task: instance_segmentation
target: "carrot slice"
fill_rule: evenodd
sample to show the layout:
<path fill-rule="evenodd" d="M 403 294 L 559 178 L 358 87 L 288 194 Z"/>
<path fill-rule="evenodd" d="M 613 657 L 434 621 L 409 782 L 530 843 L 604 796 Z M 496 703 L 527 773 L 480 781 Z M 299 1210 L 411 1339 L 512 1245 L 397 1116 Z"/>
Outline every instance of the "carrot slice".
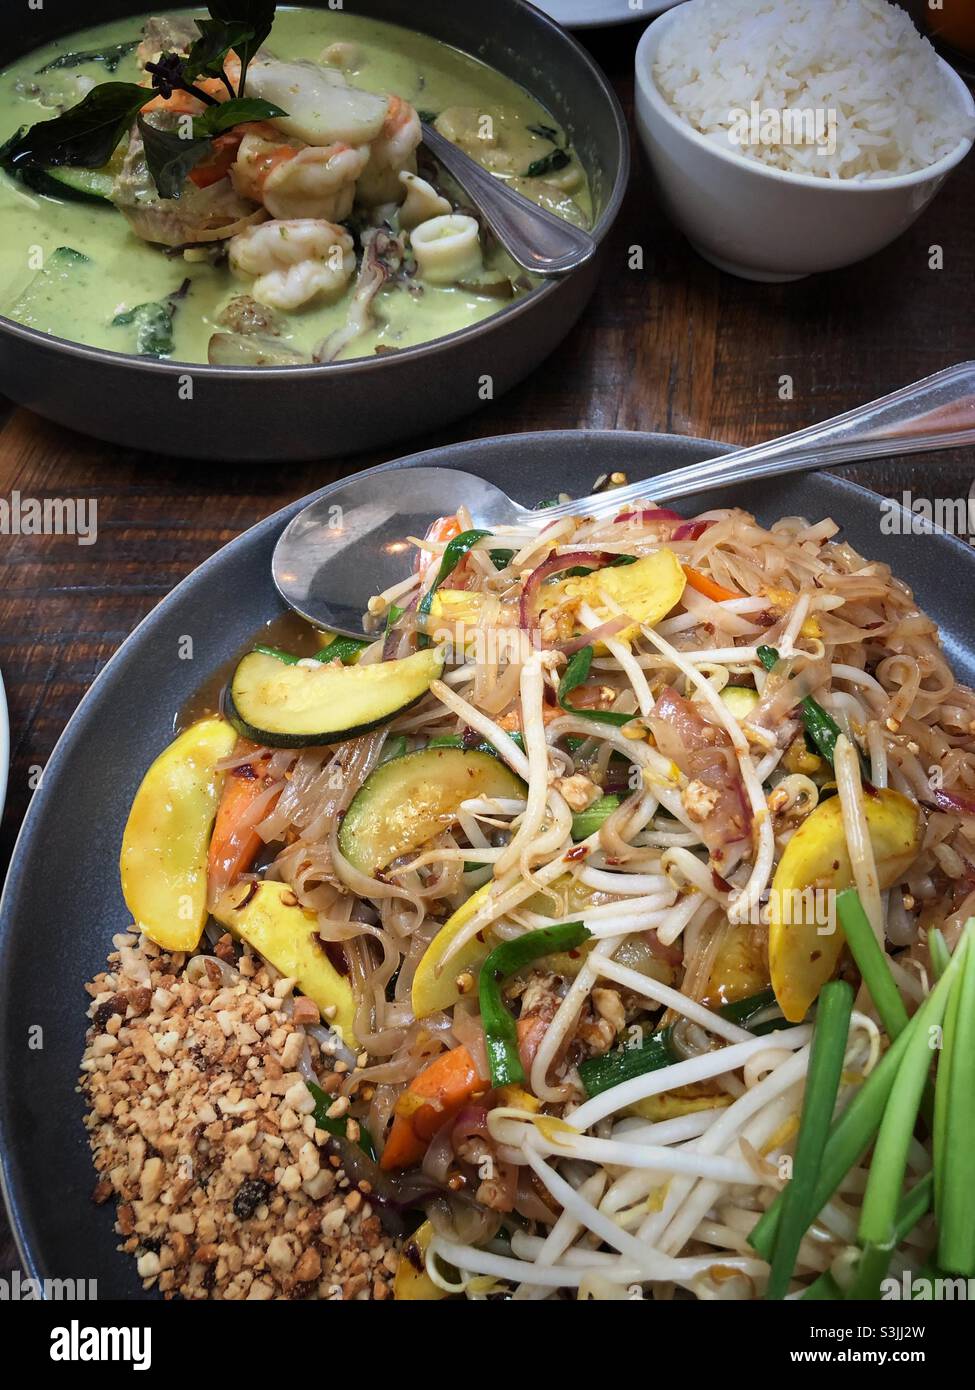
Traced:
<path fill-rule="evenodd" d="M 464 1046 L 460 1045 L 441 1054 L 413 1079 L 397 1103 L 392 1124 L 380 1162 L 384 1170 L 411 1166 L 421 1159 L 431 1138 L 451 1116 L 457 1114 L 468 1101 L 490 1089 L 490 1083 L 480 1077 L 471 1055 Z"/>
<path fill-rule="evenodd" d="M 178 88 L 173 90 L 168 98 L 159 94 L 152 96 L 142 108 L 143 113 L 160 110 L 173 114 L 187 114 L 201 112 L 205 104 L 187 91 Z M 226 101 L 230 95 L 220 78 L 199 78 L 194 85 L 219 101 Z"/>
<path fill-rule="evenodd" d="M 682 568 L 689 585 L 697 591 L 716 602 L 721 602 L 740 598 L 744 596 L 739 592 L 729 590 L 718 584 L 708 576 L 689 566 L 683 564 Z"/>
<path fill-rule="evenodd" d="M 211 902 L 251 866 L 263 843 L 255 828 L 256 823 L 270 813 L 277 798 L 263 807 L 258 806 L 258 801 L 267 791 L 266 773 L 267 763 L 265 759 L 256 758 L 233 769 L 226 775 L 208 852 L 208 885 Z M 257 753 L 260 746 L 239 738 L 234 751 L 237 758 L 251 751 Z"/>
<path fill-rule="evenodd" d="M 240 128 L 219 135 L 213 140 L 210 156 L 190 171 L 189 178 L 197 187 L 204 188 L 208 187 L 225 177 L 237 157 L 238 151 L 245 132 Z"/>

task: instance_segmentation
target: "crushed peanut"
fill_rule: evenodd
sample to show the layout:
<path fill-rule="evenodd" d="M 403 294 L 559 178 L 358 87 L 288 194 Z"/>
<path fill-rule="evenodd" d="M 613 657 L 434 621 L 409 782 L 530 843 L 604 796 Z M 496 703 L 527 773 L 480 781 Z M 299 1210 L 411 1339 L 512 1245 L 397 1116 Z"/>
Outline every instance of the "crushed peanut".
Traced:
<path fill-rule="evenodd" d="M 184 974 L 186 958 L 124 935 L 103 971 L 86 988 L 92 999 L 80 1087 L 90 1108 L 85 1120 L 98 1178 L 92 1199 L 101 1204 L 114 1196 L 120 1249 L 134 1257 L 144 1285 L 170 1298 L 256 1300 L 320 1298 L 351 1300 L 391 1297 L 398 1254 L 368 1199 L 354 1192 L 337 1159 L 315 1143 L 314 1103 L 295 1062 L 308 1046 L 316 1069 L 326 1070 L 317 1043 L 299 1029 L 300 1020 L 316 1021 L 300 996 L 289 1017 L 279 979 L 256 956 L 243 955 L 236 984 L 211 979 L 195 985 Z M 328 1114 L 346 1114 L 350 1102 L 345 1096 L 332 1104 Z"/>

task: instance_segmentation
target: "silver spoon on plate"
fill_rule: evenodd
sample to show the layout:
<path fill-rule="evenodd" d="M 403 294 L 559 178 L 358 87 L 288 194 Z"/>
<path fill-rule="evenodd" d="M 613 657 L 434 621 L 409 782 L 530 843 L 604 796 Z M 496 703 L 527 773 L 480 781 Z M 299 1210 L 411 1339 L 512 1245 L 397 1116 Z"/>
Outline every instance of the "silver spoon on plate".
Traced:
<path fill-rule="evenodd" d="M 874 457 L 891 457 L 975 443 L 975 361 L 947 369 L 875 401 L 798 432 L 621 487 L 538 511 L 520 505 L 487 479 L 449 468 L 423 467 L 351 477 L 307 505 L 287 526 L 276 545 L 272 562 L 273 579 L 284 602 L 313 624 L 349 636 L 364 637 L 362 619 L 369 599 L 408 577 L 409 536 L 423 536 L 433 520 L 465 506 L 479 529 L 507 526 L 537 531 L 563 515 L 611 517 L 627 506 L 676 500 L 730 484 L 844 464 Z"/>

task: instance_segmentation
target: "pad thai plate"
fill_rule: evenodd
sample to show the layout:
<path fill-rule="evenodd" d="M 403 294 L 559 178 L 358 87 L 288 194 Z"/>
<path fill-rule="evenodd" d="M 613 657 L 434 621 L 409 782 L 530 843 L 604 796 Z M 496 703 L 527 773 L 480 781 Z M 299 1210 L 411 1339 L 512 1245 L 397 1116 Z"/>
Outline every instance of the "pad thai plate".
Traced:
<path fill-rule="evenodd" d="M 138 1297 L 159 1267 L 153 1243 L 141 1248 L 137 1234 L 122 1254 L 105 1173 L 97 1188 L 77 1084 L 88 1024 L 85 985 L 103 971 L 113 938 L 131 923 L 120 889 L 119 862 L 127 819 L 147 769 L 174 737 L 174 725 L 216 672 L 226 669 L 282 611 L 271 578 L 271 553 L 284 525 L 305 502 L 297 502 L 226 546 L 175 589 L 125 642 L 81 703 L 51 757 L 17 843 L 0 910 L 0 988 L 2 992 L 0 1135 L 5 1191 L 24 1265 L 33 1278 L 96 1279 L 98 1297 Z M 889 565 L 936 623 L 957 680 L 975 685 L 975 553 L 946 534 L 899 535 L 881 498 L 834 475 L 809 476 L 708 494 L 679 507 L 687 517 L 730 506 L 748 509 L 765 528 L 785 518 L 833 519 L 856 552 Z M 581 432 L 518 435 L 451 446 L 384 466 L 391 488 L 407 486 L 397 475 L 417 464 L 449 466 L 490 477 L 522 503 L 533 505 L 562 492 L 587 495 L 599 476 L 624 470 L 632 481 L 721 452 L 726 446 L 671 436 Z M 285 728 L 262 684 L 266 655 L 240 663 L 232 686 L 237 727 L 273 728 L 284 757 L 300 756 L 312 717 L 308 701 Z M 399 815 L 397 779 L 407 759 L 384 763 L 372 807 L 359 804 L 346 813 L 343 837 L 368 871 L 385 827 L 376 805 Z M 486 796 L 510 798 L 518 779 L 497 760 L 466 745 Z M 423 644 L 404 664 L 400 705 L 416 720 L 416 691 L 436 675 Z M 259 1174 L 246 1175 L 232 1203 L 240 1222 L 260 1218 L 267 1184 Z M 268 902 L 285 884 L 267 882 L 259 903 L 250 904 L 250 933 L 255 938 L 287 896 Z M 597 669 L 619 636 L 619 624 L 589 612 Z M 596 606 L 626 592 L 626 565 L 606 569 Z M 150 1197 L 160 1161 L 136 1154 L 139 1176 L 131 1195 Z M 420 1100 L 405 1116 L 407 1160 L 423 1110 Z M 281 679 L 302 688 L 317 679 L 306 663 Z M 350 1033 L 356 1022 L 339 1004 L 323 1014 Z M 548 1172 L 558 1134 L 552 1126 L 542 1132 L 550 1159 L 535 1159 Z M 219 758 L 228 746 L 216 719 L 215 745 L 197 755 Z M 697 811 L 704 818 L 714 810 L 714 798 L 702 783 Z M 296 1256 L 285 1241 L 274 1246 L 289 1272 Z M 894 826 L 884 826 L 893 863 L 899 851 Z M 578 705 L 585 688 L 577 683 L 562 707 Z M 456 744 L 440 750 L 446 763 L 464 756 Z M 726 1042 L 742 1035 L 737 1024 L 722 1023 Z M 336 697 L 328 696 L 325 717 L 339 719 Z M 282 973 L 300 975 L 309 963 L 295 960 Z M 561 582 L 586 586 L 586 568 Z M 527 1237 L 516 1244 L 526 1259 L 535 1247 Z M 755 690 L 741 689 L 737 701 L 754 704 Z M 321 668 L 331 681 L 343 669 L 332 663 Z M 433 976 L 426 982 L 434 997 L 444 981 Z M 956 864 L 946 843 L 944 861 L 950 871 Z M 295 1169 L 295 1183 L 318 1181 Z M 483 1117 L 475 1117 L 469 1139 L 475 1139 Z M 773 626 L 783 646 L 789 635 Z"/>

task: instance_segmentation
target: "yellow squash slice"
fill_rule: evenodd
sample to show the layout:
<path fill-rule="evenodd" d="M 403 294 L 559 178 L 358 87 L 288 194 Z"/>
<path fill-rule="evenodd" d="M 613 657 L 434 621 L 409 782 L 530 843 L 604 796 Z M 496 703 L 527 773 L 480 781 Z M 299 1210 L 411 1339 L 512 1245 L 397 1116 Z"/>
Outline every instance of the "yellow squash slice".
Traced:
<path fill-rule="evenodd" d="M 769 962 L 772 987 L 784 1015 L 791 1022 L 801 1021 L 823 986 L 833 975 L 845 939 L 831 909 L 832 895 L 852 885 L 853 877 L 838 796 L 818 805 L 787 845 L 773 879 L 770 906 Z M 916 857 L 920 845 L 921 815 L 915 803 L 892 789 L 865 791 L 863 806 L 874 851 L 881 890 L 896 884 Z"/>
<path fill-rule="evenodd" d="M 261 882 L 242 882 L 229 889 L 214 906 L 213 917 L 234 935 L 244 940 L 282 974 L 296 979 L 300 990 L 317 1004 L 326 1022 L 337 1030 L 350 1048 L 357 1049 L 353 1026 L 356 1004 L 351 984 L 332 964 L 318 935 L 316 914 L 303 908 L 287 884 L 265 880 Z"/>
<path fill-rule="evenodd" d="M 433 938 L 419 962 L 412 985 L 412 1007 L 416 1018 L 426 1017 L 435 1012 L 451 1008 L 461 997 L 457 984 L 457 978 L 468 972 L 476 977 L 485 958 L 497 943 L 489 931 L 474 937 L 438 972 L 438 964 L 451 943 L 488 898 L 493 883 L 488 882 L 472 894 L 452 915 Z M 540 892 L 524 902 L 525 909 L 551 916 L 563 916 L 558 910 L 560 900 L 566 912 L 583 911 L 594 891 L 567 876 L 554 885 L 562 899 Z M 547 958 L 548 969 L 571 980 L 578 974 L 590 950 L 596 943 L 592 939 L 573 952 L 559 952 Z"/>
<path fill-rule="evenodd" d="M 412 1006 L 415 1017 L 424 1018 L 437 1011 L 449 1009 L 461 998 L 456 981 L 465 972 L 476 974 L 494 944 L 475 935 L 462 949 L 438 974 L 437 967 L 445 952 L 457 935 L 486 901 L 492 886 L 490 882 L 477 890 L 454 912 L 429 944 L 417 967 L 412 984 Z"/>
<path fill-rule="evenodd" d="M 639 624 L 655 625 L 679 602 L 686 585 L 686 578 L 676 555 L 668 549 L 663 548 L 627 565 L 602 568 L 586 576 L 569 578 L 549 586 L 543 585 L 539 591 L 539 603 L 542 610 L 570 598 L 586 602 L 604 622 L 617 615 L 617 610 L 603 603 L 599 594 L 604 594 L 635 621 L 617 635 L 620 640 L 629 641 L 639 634 Z"/>
<path fill-rule="evenodd" d="M 213 718 L 199 721 L 176 738 L 150 766 L 135 796 L 123 836 L 120 863 L 122 894 L 138 928 L 165 950 L 192 951 L 198 943 L 207 919 L 207 853 L 223 780 L 215 765 L 232 753 L 238 735 L 226 721 Z"/>
<path fill-rule="evenodd" d="M 447 1297 L 446 1293 L 434 1283 L 426 1272 L 425 1264 L 427 1252 L 434 1233 L 432 1223 L 428 1220 L 422 1223 L 406 1242 L 400 1255 L 394 1282 L 394 1299 L 398 1301 L 435 1301 Z"/>

